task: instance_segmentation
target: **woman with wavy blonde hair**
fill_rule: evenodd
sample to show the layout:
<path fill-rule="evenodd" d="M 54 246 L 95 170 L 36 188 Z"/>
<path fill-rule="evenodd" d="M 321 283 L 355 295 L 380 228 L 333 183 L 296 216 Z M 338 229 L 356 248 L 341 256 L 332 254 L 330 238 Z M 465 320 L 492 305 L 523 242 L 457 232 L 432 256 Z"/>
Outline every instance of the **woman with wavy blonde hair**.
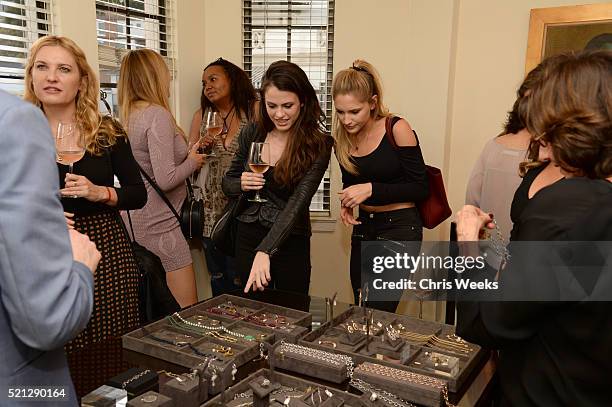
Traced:
<path fill-rule="evenodd" d="M 84 395 L 99 385 L 99 381 L 122 371 L 124 367 L 119 360 L 108 358 L 94 366 L 89 364 L 89 359 L 80 348 L 123 335 L 139 326 L 138 289 L 139 271 L 134 258 L 130 242 L 118 213 L 119 209 L 134 209 L 142 207 L 146 200 L 146 191 L 124 132 L 120 124 L 111 118 L 102 116 L 98 109 L 99 84 L 80 47 L 69 38 L 57 36 L 47 36 L 36 41 L 31 48 L 25 71 L 25 99 L 41 108 L 48 120 L 54 135 L 59 123 L 75 123 L 75 131 L 84 134 L 86 152 L 82 159 L 74 164 L 73 173 L 67 173 L 67 165 L 58 164 L 62 201 L 69 225 L 90 238 L 103 256 L 95 275 L 94 306 L 92 317 L 86 329 L 66 346 L 71 372 L 79 395 Z M 121 187 L 114 187 L 114 176 L 118 177 Z"/>
<path fill-rule="evenodd" d="M 161 55 L 150 49 L 131 50 L 124 56 L 121 66 L 118 88 L 121 116 L 129 136 L 133 153 L 140 166 L 158 185 L 176 210 L 180 211 L 183 202 L 186 198 L 186 179 L 203 165 L 205 156 L 197 153 L 197 143 L 189 152 L 185 135 L 178 125 L 169 108 L 170 73 Z M 188 244 L 180 229 L 180 225 L 170 208 L 147 181 L 148 202 L 141 210 L 131 212 L 135 237 L 138 242 L 159 256 L 165 269 L 168 286 L 181 307 L 189 306 L 197 301 L 197 295 L 192 260 Z"/>
<path fill-rule="evenodd" d="M 361 281 L 361 270 L 360 245 L 363 240 L 422 241 L 422 222 L 415 204 L 428 196 L 428 186 L 424 163 L 417 137 L 406 120 L 391 115 L 384 104 L 381 79 L 375 68 L 366 61 L 357 59 L 349 68 L 339 71 L 332 82 L 332 95 L 335 106 L 333 133 L 335 140 L 335 150 L 342 172 L 343 190 L 339 192 L 341 203 L 341 220 L 347 226 L 353 225 L 350 267 L 351 283 L 357 299 L 357 291 L 365 281 Z M 372 303 L 372 307 L 394 312 L 400 299 L 389 297 L 388 301 Z M 353 213 L 354 207 L 359 207 L 359 218 L 355 219 Z M 391 129 L 391 134 L 387 134 L 387 128 Z"/>

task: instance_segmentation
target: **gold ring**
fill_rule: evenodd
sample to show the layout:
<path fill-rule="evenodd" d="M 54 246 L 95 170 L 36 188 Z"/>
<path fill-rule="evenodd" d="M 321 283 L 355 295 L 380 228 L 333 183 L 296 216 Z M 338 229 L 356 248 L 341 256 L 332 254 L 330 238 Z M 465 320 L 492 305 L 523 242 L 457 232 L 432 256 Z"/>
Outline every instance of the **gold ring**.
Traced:
<path fill-rule="evenodd" d="M 333 347 L 334 349 L 338 346 L 337 345 L 335 342 L 327 340 L 319 340 L 318 343 L 320 345 L 329 345 Z"/>

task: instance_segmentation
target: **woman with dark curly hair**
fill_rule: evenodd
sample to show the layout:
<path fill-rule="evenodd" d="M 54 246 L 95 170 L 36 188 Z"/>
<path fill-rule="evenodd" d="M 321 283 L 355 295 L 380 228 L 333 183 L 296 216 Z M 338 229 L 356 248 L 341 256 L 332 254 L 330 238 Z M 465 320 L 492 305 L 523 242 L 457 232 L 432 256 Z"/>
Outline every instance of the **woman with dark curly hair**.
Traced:
<path fill-rule="evenodd" d="M 240 288 L 240 282 L 237 281 L 234 258 L 226 255 L 218 250 L 211 241 L 210 236 L 213 225 L 223 213 L 228 201 L 221 188 L 222 178 L 230 166 L 233 157 L 238 148 L 238 136 L 243 128 L 255 118 L 257 104 L 257 96 L 252 84 L 246 73 L 239 67 L 223 58 L 219 58 L 206 66 L 202 75 L 201 107 L 194 114 L 190 131 L 190 142 L 195 143 L 203 134 L 202 145 L 209 148 L 211 153 L 204 168 L 200 173 L 196 182 L 201 188 L 205 204 L 203 223 L 203 245 L 207 268 L 211 276 L 211 288 L 214 296 Z M 216 140 L 206 133 L 204 116 L 209 111 L 218 112 L 223 120 L 223 128 Z"/>
<path fill-rule="evenodd" d="M 230 198 L 259 191 L 266 202 L 251 202 L 238 215 L 236 254 L 238 269 L 246 292 L 270 286 L 274 288 L 308 294 L 311 270 L 310 253 L 310 239 L 311 231 L 309 211 L 309 204 L 318 187 L 328 165 L 333 141 L 324 131 L 324 116 L 314 89 L 304 71 L 298 65 L 284 61 L 277 61 L 270 65 L 262 80 L 260 109 L 256 123 L 246 126 L 240 136 L 238 149 L 230 168 L 223 179 L 223 190 Z M 269 144 L 270 156 L 270 168 L 263 174 L 246 170 L 251 142 L 265 142 Z"/>

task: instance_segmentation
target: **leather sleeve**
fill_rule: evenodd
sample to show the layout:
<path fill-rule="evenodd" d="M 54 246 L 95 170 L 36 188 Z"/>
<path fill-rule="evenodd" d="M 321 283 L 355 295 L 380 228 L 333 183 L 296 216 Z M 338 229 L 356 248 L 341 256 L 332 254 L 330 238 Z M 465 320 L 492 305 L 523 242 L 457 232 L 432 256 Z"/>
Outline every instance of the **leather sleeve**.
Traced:
<path fill-rule="evenodd" d="M 317 190 L 320 183 L 329 164 L 333 140 L 328 136 L 324 150 L 320 154 L 311 167 L 300 181 L 288 201 L 285 207 L 281 212 L 269 232 L 256 249 L 271 255 L 275 253 L 290 233 L 292 228 L 299 216 L 310 204 L 312 197 Z"/>

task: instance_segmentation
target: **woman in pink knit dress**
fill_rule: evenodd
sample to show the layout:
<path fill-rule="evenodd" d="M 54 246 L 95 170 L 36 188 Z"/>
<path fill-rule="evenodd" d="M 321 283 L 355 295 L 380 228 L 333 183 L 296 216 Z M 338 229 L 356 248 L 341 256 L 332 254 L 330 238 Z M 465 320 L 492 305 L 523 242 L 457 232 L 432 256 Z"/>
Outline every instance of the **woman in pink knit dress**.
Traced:
<path fill-rule="evenodd" d="M 181 206 L 186 197 L 186 179 L 195 171 L 201 168 L 204 162 L 204 156 L 197 153 L 197 145 L 189 151 L 185 136 L 170 112 L 168 103 L 170 80 L 170 73 L 163 59 L 157 52 L 147 49 L 132 50 L 125 56 L 122 62 L 118 87 L 122 120 L 127 131 L 134 157 L 144 171 L 157 183 L 176 210 L 180 211 Z M 187 242 L 181 231 L 179 223 L 169 208 L 149 183 L 145 181 L 148 197 L 146 207 L 131 213 L 136 241 L 160 257 L 165 270 L 168 286 L 182 308 L 197 302 L 197 295 L 192 260 Z"/>

